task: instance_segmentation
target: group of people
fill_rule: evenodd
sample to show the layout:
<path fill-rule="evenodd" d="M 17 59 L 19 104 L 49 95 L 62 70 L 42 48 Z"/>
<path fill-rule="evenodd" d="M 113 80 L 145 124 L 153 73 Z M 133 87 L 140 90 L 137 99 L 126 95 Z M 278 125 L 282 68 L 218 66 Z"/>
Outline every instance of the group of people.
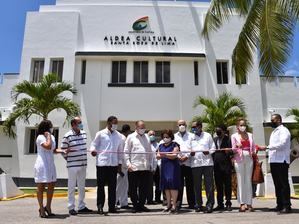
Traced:
<path fill-rule="evenodd" d="M 66 161 L 68 172 L 68 207 L 70 215 L 93 212 L 84 203 L 87 160 L 88 151 L 96 158 L 97 196 L 97 214 L 105 214 L 103 209 L 105 202 L 105 185 L 108 185 L 108 213 L 117 213 L 116 205 L 119 205 L 121 209 L 130 209 L 133 213 L 150 211 L 144 204 L 153 202 L 153 183 L 155 183 L 155 202 L 160 203 L 162 194 L 166 206 L 163 212 L 178 214 L 182 206 L 184 187 L 186 188 L 188 208 L 200 212 L 210 213 L 214 210 L 224 210 L 231 211 L 232 179 L 232 170 L 235 170 L 237 178 L 237 198 L 240 205 L 239 212 L 253 212 L 252 199 L 252 186 L 253 156 L 257 153 L 256 148 L 260 150 L 269 150 L 269 160 L 277 198 L 276 207 L 272 210 L 282 214 L 291 212 L 290 189 L 288 178 L 288 170 L 290 162 L 290 132 L 282 123 L 282 117 L 278 114 L 274 114 L 271 118 L 271 124 L 274 129 L 271 135 L 269 145 L 256 147 L 251 133 L 246 130 L 247 126 L 245 119 L 238 119 L 236 126 L 238 131 L 229 137 L 227 129 L 224 125 L 219 125 L 215 131 L 215 137 L 202 130 L 202 122 L 193 122 L 190 133 L 187 129 L 187 123 L 183 119 L 177 122 L 178 133 L 167 130 L 162 131 L 159 142 L 154 130 L 146 131 L 145 121 L 140 120 L 135 123 L 135 131 L 131 133 L 130 125 L 123 125 L 121 132 L 118 131 L 118 119 L 114 116 L 108 117 L 106 129 L 98 131 L 88 150 L 86 133 L 83 129 L 81 118 L 77 117 L 71 120 L 71 130 L 64 135 L 60 148 L 55 147 L 55 137 L 51 135 L 53 126 L 49 120 L 43 120 L 38 127 L 38 136 L 36 140 L 38 154 L 35 166 L 35 181 L 37 185 L 37 194 L 39 205 L 39 215 L 43 218 L 56 215 L 51 212 L 51 204 L 56 178 L 56 173 L 53 153 L 62 153 Z M 75 189 L 77 185 L 79 194 L 78 210 L 75 209 Z M 202 195 L 202 181 L 204 183 L 207 200 L 204 207 Z M 45 207 L 43 203 L 43 191 L 47 186 L 47 202 Z M 217 196 L 217 205 L 214 209 L 214 185 L 216 186 Z M 132 203 L 134 207 L 128 207 L 128 194 Z"/>

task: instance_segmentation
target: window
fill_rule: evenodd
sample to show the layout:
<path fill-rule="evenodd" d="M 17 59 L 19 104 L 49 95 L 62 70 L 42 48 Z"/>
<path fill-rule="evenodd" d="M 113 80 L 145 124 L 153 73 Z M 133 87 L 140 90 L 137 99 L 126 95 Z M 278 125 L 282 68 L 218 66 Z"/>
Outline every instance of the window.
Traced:
<path fill-rule="evenodd" d="M 36 59 L 38 60 L 33 60 L 32 64 L 33 68 L 32 69 L 32 82 L 36 83 L 41 81 L 42 77 L 43 77 L 44 69 L 44 59 Z"/>
<path fill-rule="evenodd" d="M 198 69 L 198 62 L 196 61 L 194 61 L 194 83 L 195 85 L 199 85 Z"/>
<path fill-rule="evenodd" d="M 53 59 L 51 62 L 51 73 L 57 74 L 59 78 L 58 81 L 62 82 L 60 81 L 62 81 L 63 73 L 63 59 Z"/>
<path fill-rule="evenodd" d="M 240 85 L 245 84 L 247 84 L 247 77 L 245 76 L 246 77 L 242 77 L 236 76 L 236 84 Z"/>
<path fill-rule="evenodd" d="M 146 61 L 135 61 L 134 64 L 134 83 L 148 83 L 148 62 Z"/>
<path fill-rule="evenodd" d="M 164 61 L 156 62 L 156 83 L 170 83 L 170 62 Z"/>
<path fill-rule="evenodd" d="M 37 134 L 37 129 L 29 129 L 29 136 L 30 134 L 29 141 L 29 147 L 28 154 L 36 154 L 37 152 L 36 142 Z M 53 134 L 55 138 L 56 142 L 56 147 L 58 147 L 58 143 L 59 129 L 55 128 L 57 129 L 54 128 Z"/>
<path fill-rule="evenodd" d="M 86 74 L 86 60 L 84 60 L 82 61 L 81 70 L 81 84 L 85 84 Z"/>
<path fill-rule="evenodd" d="M 127 62 L 125 61 L 112 61 L 112 83 L 126 83 L 126 72 Z"/>
<path fill-rule="evenodd" d="M 228 62 L 216 62 L 217 78 L 217 84 L 228 84 Z"/>

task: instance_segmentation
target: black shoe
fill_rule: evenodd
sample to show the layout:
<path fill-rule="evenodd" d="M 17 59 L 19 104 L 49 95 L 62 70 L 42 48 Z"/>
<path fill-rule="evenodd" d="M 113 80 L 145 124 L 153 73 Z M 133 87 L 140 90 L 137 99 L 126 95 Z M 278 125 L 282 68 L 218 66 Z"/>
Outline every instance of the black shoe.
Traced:
<path fill-rule="evenodd" d="M 83 214 L 86 213 L 84 214 L 88 213 L 92 213 L 93 211 L 92 210 L 87 208 L 88 207 L 84 207 L 83 209 L 78 210 L 78 214 L 81 214 L 79 213 Z"/>
<path fill-rule="evenodd" d="M 114 213 L 115 214 L 119 212 L 114 208 L 111 209 L 110 210 L 109 208 L 108 213 Z"/>
<path fill-rule="evenodd" d="M 231 205 L 227 205 L 226 207 L 226 211 L 232 211 L 232 209 Z"/>
<path fill-rule="evenodd" d="M 211 207 L 207 207 L 205 213 L 212 213 L 213 212 L 213 208 Z"/>
<path fill-rule="evenodd" d="M 42 218 L 48 218 L 48 215 L 47 217 L 45 210 L 43 214 L 39 208 L 39 217 Z"/>
<path fill-rule="evenodd" d="M 147 205 L 155 205 L 157 203 L 153 201 L 149 201 L 148 203 L 147 201 Z"/>
<path fill-rule="evenodd" d="M 150 209 L 146 208 L 148 207 L 142 206 L 140 209 L 140 211 L 145 212 L 150 212 Z"/>
<path fill-rule="evenodd" d="M 292 213 L 292 209 L 290 207 L 288 208 L 284 208 L 277 213 L 279 214 L 288 214 Z"/>
<path fill-rule="evenodd" d="M 104 214 L 103 208 L 98 208 L 98 209 L 97 213 L 101 215 L 105 215 Z"/>
<path fill-rule="evenodd" d="M 69 215 L 74 216 L 78 215 L 77 214 L 77 212 L 73 209 L 71 210 L 69 210 Z"/>
<path fill-rule="evenodd" d="M 277 207 L 269 209 L 269 211 L 274 212 L 278 212 L 282 210 L 283 208 L 277 206 Z"/>
<path fill-rule="evenodd" d="M 162 204 L 163 203 L 162 200 L 155 200 L 155 203 L 158 204 Z"/>
<path fill-rule="evenodd" d="M 120 207 L 122 209 L 131 209 L 133 208 L 128 205 Z"/>
<path fill-rule="evenodd" d="M 48 217 L 52 217 L 57 216 L 55 214 L 51 212 L 50 214 L 49 209 L 48 211 L 47 207 L 44 207 L 45 213 L 47 213 Z"/>
<path fill-rule="evenodd" d="M 175 209 L 171 209 L 170 213 L 171 211 L 171 214 L 178 214 L 179 213 L 179 209 L 176 207 Z"/>
<path fill-rule="evenodd" d="M 136 213 L 140 211 L 138 208 L 134 207 L 132 209 L 132 213 Z"/>
<path fill-rule="evenodd" d="M 196 212 L 204 212 L 205 211 L 203 206 L 200 206 L 196 208 L 195 211 Z"/>
<path fill-rule="evenodd" d="M 215 211 L 223 211 L 225 209 L 223 205 L 221 206 L 218 205 L 214 210 Z"/>
<path fill-rule="evenodd" d="M 189 204 L 188 209 L 194 209 L 196 207 L 194 205 L 190 205 Z M 181 207 L 182 206 L 178 207 L 181 208 Z"/>

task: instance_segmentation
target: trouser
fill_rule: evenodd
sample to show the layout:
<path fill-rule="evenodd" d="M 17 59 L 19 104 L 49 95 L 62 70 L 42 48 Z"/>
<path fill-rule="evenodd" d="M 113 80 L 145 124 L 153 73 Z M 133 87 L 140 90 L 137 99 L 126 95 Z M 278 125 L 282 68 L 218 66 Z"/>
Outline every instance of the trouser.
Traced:
<path fill-rule="evenodd" d="M 252 205 L 252 182 L 253 162 L 252 157 L 248 151 L 243 151 L 243 160 L 239 162 L 235 162 L 234 164 L 236 172 L 237 180 L 237 196 L 239 204 L 243 204 Z"/>
<path fill-rule="evenodd" d="M 232 191 L 231 180 L 232 182 L 231 174 L 232 176 L 231 168 L 226 169 L 228 170 L 222 169 L 216 162 L 214 165 L 214 174 L 216 187 L 217 193 L 217 202 L 218 206 L 222 207 L 224 206 L 224 202 L 223 197 L 225 195 L 226 202 L 225 204 L 226 206 L 230 206 L 232 205 L 231 201 Z"/>
<path fill-rule="evenodd" d="M 179 206 L 181 206 L 183 201 L 184 186 L 185 184 L 186 190 L 187 200 L 188 204 L 190 207 L 194 207 L 195 202 L 194 187 L 193 181 L 192 168 L 188 166 L 182 165 L 181 166 L 181 179 L 182 187 L 179 191 L 178 198 Z"/>
<path fill-rule="evenodd" d="M 116 166 L 100 166 L 102 167 L 97 166 L 97 206 L 98 208 L 102 208 L 104 207 L 105 199 L 105 189 L 104 189 L 106 182 L 108 185 L 108 205 L 109 209 L 113 209 L 115 208 L 116 200 L 116 189 L 117 173 L 118 167 Z"/>
<path fill-rule="evenodd" d="M 127 169 L 122 169 L 124 176 L 122 176 L 118 174 L 117 177 L 116 195 L 116 202 L 118 201 L 121 207 L 129 205 L 128 204 L 128 173 Z"/>
<path fill-rule="evenodd" d="M 283 163 L 270 163 L 270 167 L 273 180 L 275 188 L 276 200 L 277 206 L 279 209 L 288 208 L 291 206 L 290 195 L 290 189 L 288 177 L 288 172 L 289 166 L 290 165 L 285 162 Z"/>
<path fill-rule="evenodd" d="M 128 173 L 129 183 L 129 190 L 130 198 L 132 202 L 135 209 L 141 208 L 144 206 L 146 198 L 148 193 L 148 189 L 150 178 L 151 172 L 149 171 L 134 171 Z"/>
<path fill-rule="evenodd" d="M 157 202 L 161 200 L 160 180 L 160 170 L 159 166 L 157 166 L 156 170 L 153 174 L 152 173 L 150 178 L 149 189 L 147 198 L 147 202 L 153 202 L 154 196 L 153 191 L 155 192 L 155 201 Z M 155 185 L 155 191 L 153 190 L 153 186 Z"/>
<path fill-rule="evenodd" d="M 78 187 L 79 198 L 78 201 L 78 210 L 85 208 L 85 202 L 84 204 L 85 194 L 85 190 L 86 170 L 86 166 L 82 166 L 80 167 L 72 167 L 68 168 L 68 209 L 70 210 L 75 209 L 75 192 L 76 184 Z"/>
<path fill-rule="evenodd" d="M 207 199 L 206 206 L 212 208 L 213 208 L 214 204 L 214 185 L 213 170 L 213 166 L 201 166 L 203 167 L 198 167 L 192 168 L 193 179 L 194 187 L 195 198 L 196 206 L 200 208 L 203 204 L 202 195 L 202 176 L 204 176 L 204 180 L 206 195 Z"/>

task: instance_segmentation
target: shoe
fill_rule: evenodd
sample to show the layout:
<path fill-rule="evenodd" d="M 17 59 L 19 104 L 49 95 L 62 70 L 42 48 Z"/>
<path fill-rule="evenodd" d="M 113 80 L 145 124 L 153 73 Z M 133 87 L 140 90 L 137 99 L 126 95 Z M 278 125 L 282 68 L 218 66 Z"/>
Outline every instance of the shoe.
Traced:
<path fill-rule="evenodd" d="M 84 214 L 88 213 L 92 213 L 93 211 L 92 210 L 87 208 L 88 207 L 84 207 L 83 209 L 78 210 L 78 214 L 82 213 L 80 214 L 84 213 L 82 214 L 86 213 Z"/>
<path fill-rule="evenodd" d="M 115 214 L 119 212 L 114 208 L 111 209 L 110 210 L 109 208 L 108 213 L 114 213 Z"/>
<path fill-rule="evenodd" d="M 279 214 L 288 214 L 292 213 L 292 209 L 290 207 L 288 208 L 284 208 L 277 213 Z"/>
<path fill-rule="evenodd" d="M 203 206 L 200 206 L 196 208 L 195 211 L 196 212 L 204 212 L 205 210 Z"/>
<path fill-rule="evenodd" d="M 247 208 L 249 212 L 254 212 L 255 211 L 253 207 L 252 206 L 248 206 Z"/>
<path fill-rule="evenodd" d="M 274 212 L 278 212 L 282 210 L 283 208 L 276 206 L 278 207 L 272 208 L 270 208 L 269 211 Z"/>
<path fill-rule="evenodd" d="M 145 212 L 150 212 L 150 209 L 146 208 L 148 207 L 142 206 L 140 209 L 140 211 Z"/>
<path fill-rule="evenodd" d="M 42 218 L 46 218 L 49 216 L 47 216 L 45 211 L 42 213 L 41 209 L 39 209 L 39 217 Z"/>
<path fill-rule="evenodd" d="M 49 211 L 46 206 L 45 208 L 44 206 L 45 213 L 47 213 L 48 217 L 51 217 L 56 216 L 54 213 L 50 212 Z"/>
<path fill-rule="evenodd" d="M 226 211 L 232 211 L 232 209 L 231 205 L 227 205 L 226 207 Z"/>
<path fill-rule="evenodd" d="M 98 213 L 100 215 L 104 215 L 104 213 L 103 208 L 98 208 L 97 214 Z"/>
<path fill-rule="evenodd" d="M 163 203 L 162 200 L 155 200 L 156 204 L 162 204 Z"/>
<path fill-rule="evenodd" d="M 134 207 L 132 209 L 132 213 L 136 213 L 140 211 L 138 208 Z"/>
<path fill-rule="evenodd" d="M 189 204 L 188 209 L 194 209 L 196 207 L 194 205 L 190 205 Z M 181 207 L 181 206 L 180 205 L 180 207 Z"/>
<path fill-rule="evenodd" d="M 224 206 L 223 205 L 221 206 L 218 205 L 214 210 L 215 211 L 223 211 L 224 210 Z"/>
<path fill-rule="evenodd" d="M 77 214 L 77 212 L 73 209 L 71 210 L 69 210 L 69 215 L 74 216 L 78 215 Z"/>
<path fill-rule="evenodd" d="M 133 208 L 128 205 L 124 206 L 119 207 L 122 209 L 131 209 Z"/>
<path fill-rule="evenodd" d="M 178 208 L 176 207 L 177 208 L 172 208 L 170 211 L 171 214 L 178 214 L 179 212 Z"/>
<path fill-rule="evenodd" d="M 239 209 L 239 212 L 245 212 L 246 210 L 245 206 L 243 205 L 241 205 Z"/>
<path fill-rule="evenodd" d="M 171 211 L 171 207 L 166 207 L 163 211 L 164 213 L 169 212 Z"/>
<path fill-rule="evenodd" d="M 148 203 L 147 201 L 147 205 L 153 205 L 157 204 L 153 201 L 149 201 Z"/>
<path fill-rule="evenodd" d="M 205 213 L 212 213 L 213 212 L 213 208 L 211 207 L 207 207 Z"/>

